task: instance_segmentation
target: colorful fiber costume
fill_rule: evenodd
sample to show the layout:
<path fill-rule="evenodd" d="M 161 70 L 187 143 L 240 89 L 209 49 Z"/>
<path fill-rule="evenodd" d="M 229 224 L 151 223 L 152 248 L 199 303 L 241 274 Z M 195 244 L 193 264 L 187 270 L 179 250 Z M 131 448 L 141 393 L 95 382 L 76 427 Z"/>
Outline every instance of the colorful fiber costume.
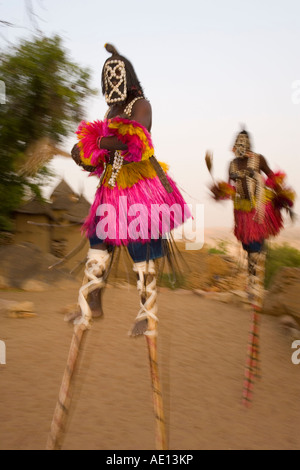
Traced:
<path fill-rule="evenodd" d="M 234 159 L 230 162 L 228 182 L 221 181 L 213 184 L 211 188 L 214 199 L 218 201 L 232 199 L 234 206 L 234 234 L 241 243 L 248 256 L 248 295 L 253 308 L 252 326 L 251 327 L 245 386 L 244 391 L 244 403 L 250 402 L 253 377 L 257 372 L 258 364 L 258 337 L 259 317 L 258 313 L 262 310 L 264 293 L 265 263 L 265 240 L 278 235 L 283 226 L 282 210 L 287 210 L 293 218 L 292 210 L 295 197 L 294 191 L 286 186 L 286 177 L 284 173 L 280 172 L 275 173 L 270 169 L 266 160 L 263 156 L 252 151 L 249 135 L 244 129 L 237 136 L 233 147 Z M 206 159 L 209 168 L 210 156 L 208 152 Z"/>
<path fill-rule="evenodd" d="M 210 188 L 216 201 L 231 199 L 234 205 L 234 233 L 237 239 L 241 242 L 244 249 L 248 254 L 248 265 L 250 278 L 249 289 L 250 298 L 254 307 L 260 310 L 262 306 L 262 291 L 252 277 L 255 276 L 256 266 L 262 273 L 264 262 L 258 260 L 264 256 L 264 241 L 279 234 L 283 226 L 282 210 L 286 209 L 291 215 L 295 197 L 294 191 L 286 186 L 286 177 L 284 173 L 280 172 L 275 173 L 270 169 L 266 160 L 263 156 L 252 151 L 250 141 L 249 134 L 244 130 L 237 135 L 233 150 L 235 157 L 230 163 L 228 182 L 217 182 Z M 263 287 L 261 281 L 259 286 Z"/>
<path fill-rule="evenodd" d="M 90 242 L 83 283 L 79 293 L 79 310 L 69 317 L 67 321 L 74 321 L 74 331 L 67 362 L 47 442 L 47 450 L 60 449 L 70 404 L 70 391 L 80 352 L 84 333 L 89 329 L 92 317 L 102 316 L 101 295 L 109 274 L 115 254 L 119 254 L 121 249 L 128 250 L 133 262 L 133 269 L 137 276 L 137 286 L 140 296 L 140 310 L 130 332 L 131 336 L 145 335 L 148 349 L 155 421 L 156 450 L 166 450 L 167 442 L 161 390 L 158 371 L 157 348 L 157 305 L 156 270 L 155 259 L 167 259 L 174 275 L 177 262 L 171 232 L 191 216 L 186 204 L 176 185 L 169 175 L 167 165 L 158 162 L 155 157 L 151 134 L 152 113 L 150 103 L 145 99 L 142 88 L 130 62 L 118 53 L 114 47 L 108 44 L 105 49 L 113 55 L 105 62 L 102 73 L 102 90 L 109 108 L 103 121 L 81 122 L 77 130 L 78 143 L 72 148 L 72 156 L 76 163 L 91 174 L 99 177 L 99 185 L 89 214 L 83 228 Z"/>
<path fill-rule="evenodd" d="M 91 122 L 81 121 L 76 133 L 78 140 L 71 153 L 76 163 L 100 179 L 94 201 L 83 228 L 90 241 L 90 248 L 85 273 L 86 278 L 80 293 L 79 299 L 82 315 L 79 322 L 88 322 L 92 311 L 96 316 L 101 290 L 105 284 L 115 247 L 126 247 L 134 263 L 133 268 L 138 277 L 138 287 L 141 297 L 141 308 L 131 334 L 150 334 L 148 322 L 149 318 L 156 319 L 156 278 L 154 260 L 168 255 L 169 245 L 167 237 L 172 230 L 185 222 L 190 215 L 184 200 L 175 183 L 168 174 L 168 166 L 156 159 L 150 131 L 152 116 L 150 102 L 145 99 L 143 91 L 130 62 L 118 53 L 112 45 L 105 45 L 106 49 L 113 55 L 105 62 L 102 73 L 102 90 L 109 108 L 103 120 Z"/>

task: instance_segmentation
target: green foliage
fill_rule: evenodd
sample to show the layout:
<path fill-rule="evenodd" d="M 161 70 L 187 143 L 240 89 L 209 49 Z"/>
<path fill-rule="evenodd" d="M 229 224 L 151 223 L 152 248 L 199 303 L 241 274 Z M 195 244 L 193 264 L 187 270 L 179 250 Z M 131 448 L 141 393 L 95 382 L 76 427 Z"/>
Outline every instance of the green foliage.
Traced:
<path fill-rule="evenodd" d="M 228 252 L 228 242 L 227 242 L 224 240 L 219 240 L 216 246 L 217 247 L 210 248 L 208 251 L 209 254 L 211 254 L 226 255 Z"/>
<path fill-rule="evenodd" d="M 274 276 L 280 268 L 285 267 L 300 267 L 300 251 L 292 247 L 287 244 L 269 247 L 267 251 L 266 264 L 265 283 L 265 287 L 268 288 Z"/>
<path fill-rule="evenodd" d="M 159 277 L 158 282 L 158 286 L 165 287 L 174 290 L 181 288 L 183 289 L 186 285 L 186 281 L 185 277 L 181 274 L 176 274 L 176 278 L 173 274 L 166 273 L 162 273 Z"/>
<path fill-rule="evenodd" d="M 6 104 L 0 104 L 0 230 L 11 230 L 11 214 L 20 204 L 25 194 L 31 189 L 35 194 L 40 194 L 40 186 L 47 181 L 49 174 L 45 169 L 41 168 L 35 178 L 29 180 L 24 175 L 20 174 L 20 169 L 26 160 L 26 149 L 41 138 L 49 138 L 56 144 L 62 141 L 72 129 L 72 124 L 78 123 L 82 119 L 84 99 L 96 92 L 90 88 L 90 73 L 88 69 L 83 69 L 71 61 L 63 47 L 60 36 L 49 37 L 38 37 L 30 41 L 23 41 L 1 56 L 0 63 L 0 79 L 5 83 L 6 95 Z"/>

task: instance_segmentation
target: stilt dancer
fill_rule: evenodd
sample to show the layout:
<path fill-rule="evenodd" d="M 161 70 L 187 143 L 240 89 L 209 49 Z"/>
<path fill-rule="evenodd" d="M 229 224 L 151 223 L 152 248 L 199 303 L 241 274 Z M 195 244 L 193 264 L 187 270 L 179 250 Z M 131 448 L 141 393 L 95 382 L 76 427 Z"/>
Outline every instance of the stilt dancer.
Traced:
<path fill-rule="evenodd" d="M 235 222 L 234 233 L 236 237 L 241 243 L 248 256 L 248 294 L 252 309 L 251 327 L 249 337 L 243 394 L 243 403 L 246 407 L 251 405 L 254 379 L 260 375 L 259 356 L 259 332 L 260 314 L 263 305 L 265 260 L 265 240 L 278 234 L 283 227 L 282 209 L 286 209 L 293 218 L 292 209 L 295 197 L 294 191 L 285 185 L 285 174 L 280 172 L 274 173 L 263 156 L 252 151 L 249 133 L 243 129 L 237 136 L 233 147 L 234 159 L 230 162 L 228 182 L 214 180 L 211 189 L 214 199 L 218 201 L 232 198 L 234 205 L 234 218 Z M 212 175 L 212 155 L 208 151 L 205 158 L 208 169 Z"/>
<path fill-rule="evenodd" d="M 163 237 L 187 220 L 191 215 L 187 209 L 185 202 L 174 181 L 169 177 L 167 165 L 156 160 L 151 137 L 152 116 L 151 105 L 144 95 L 143 90 L 131 63 L 110 44 L 105 46 L 111 56 L 105 63 L 102 72 L 102 91 L 109 107 L 103 121 L 81 122 L 77 131 L 78 143 L 72 148 L 72 156 L 76 163 L 92 174 L 99 177 L 100 181 L 92 207 L 83 227 L 90 241 L 90 246 L 83 284 L 79 294 L 79 310 L 68 319 L 74 321 L 76 332 L 78 327 L 89 328 L 91 319 L 102 315 L 101 295 L 109 273 L 113 254 L 119 247 L 126 247 L 133 262 L 133 269 L 137 276 L 137 286 L 140 296 L 140 310 L 130 331 L 131 337 L 145 335 L 148 347 L 156 424 L 156 449 L 167 449 L 167 444 L 161 391 L 158 373 L 157 358 L 157 299 L 155 260 L 166 256 L 168 260 L 172 259 L 172 250 Z M 54 416 L 49 440 L 51 448 L 56 448 L 60 425 L 56 416 L 61 416 L 64 405 L 60 399 L 57 406 L 58 414 Z M 62 398 L 68 395 L 62 383 Z M 67 366 L 66 373 L 70 372 Z"/>

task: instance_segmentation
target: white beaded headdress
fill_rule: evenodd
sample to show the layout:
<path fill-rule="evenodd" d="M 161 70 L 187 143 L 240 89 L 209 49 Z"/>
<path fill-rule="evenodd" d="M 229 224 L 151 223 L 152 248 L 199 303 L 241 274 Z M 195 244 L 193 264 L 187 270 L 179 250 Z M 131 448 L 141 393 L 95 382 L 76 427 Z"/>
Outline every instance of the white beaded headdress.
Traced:
<path fill-rule="evenodd" d="M 251 149 L 249 135 L 247 131 L 243 130 L 237 136 L 233 149 L 234 153 L 237 158 L 241 158 L 245 157 L 246 152 L 250 151 Z"/>
<path fill-rule="evenodd" d="M 117 50 L 113 45 L 109 44 L 105 44 L 105 49 L 112 54 L 111 58 L 106 61 L 104 65 L 103 72 L 103 82 L 104 88 L 103 92 L 107 103 L 109 105 L 116 103 L 125 101 L 127 97 L 127 76 L 126 67 L 125 63 Z"/>
<path fill-rule="evenodd" d="M 118 59 L 114 59 L 107 61 L 104 67 L 105 98 L 106 102 L 109 104 L 111 104 L 124 101 L 127 97 L 127 89 L 126 70 L 125 65 L 123 61 Z"/>
<path fill-rule="evenodd" d="M 143 90 L 135 71 L 130 61 L 125 57 L 121 55 L 113 45 L 107 43 L 104 48 L 111 54 L 110 58 L 106 60 L 102 72 L 102 92 L 105 97 L 107 104 L 111 106 L 116 103 L 125 103 L 138 97 L 144 97 Z"/>

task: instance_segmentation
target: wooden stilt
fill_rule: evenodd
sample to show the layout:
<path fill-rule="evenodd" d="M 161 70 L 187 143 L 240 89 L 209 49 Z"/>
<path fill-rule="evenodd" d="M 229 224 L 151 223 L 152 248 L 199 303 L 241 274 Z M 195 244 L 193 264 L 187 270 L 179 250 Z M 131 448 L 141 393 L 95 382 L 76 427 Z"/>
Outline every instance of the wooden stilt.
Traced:
<path fill-rule="evenodd" d="M 251 321 L 251 325 L 250 329 L 248 346 L 247 351 L 247 356 L 245 370 L 244 382 L 243 391 L 243 397 L 242 402 L 244 406 L 249 407 L 252 405 L 253 391 L 255 378 L 260 378 L 259 349 L 259 333 L 260 315 L 254 310 L 252 314 Z"/>
<path fill-rule="evenodd" d="M 78 362 L 79 361 L 80 351 L 84 335 L 88 328 L 83 324 L 74 327 L 74 331 L 69 352 L 68 358 L 62 381 L 58 399 L 54 413 L 46 446 L 46 450 L 60 450 L 67 421 L 71 398 L 71 391 L 72 383 Z"/>
<path fill-rule="evenodd" d="M 155 334 L 154 335 L 148 334 L 146 338 L 148 349 L 150 369 L 152 389 L 153 402 L 155 419 L 155 432 L 156 450 L 167 450 L 167 442 L 165 420 L 163 406 L 163 401 L 160 381 L 159 376 L 158 364 L 157 357 L 157 338 Z M 152 330 L 150 325 L 149 332 Z"/>

